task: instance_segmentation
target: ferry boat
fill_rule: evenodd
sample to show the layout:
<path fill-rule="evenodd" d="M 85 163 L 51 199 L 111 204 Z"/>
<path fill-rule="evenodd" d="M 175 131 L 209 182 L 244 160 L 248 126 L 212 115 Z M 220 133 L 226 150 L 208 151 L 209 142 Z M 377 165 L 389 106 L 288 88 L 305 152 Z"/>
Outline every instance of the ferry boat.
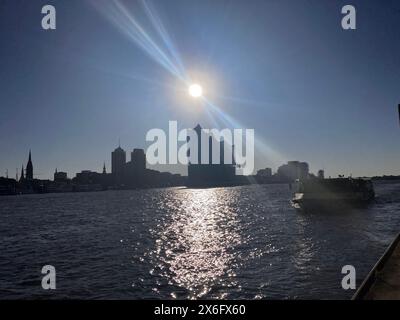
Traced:
<path fill-rule="evenodd" d="M 374 200 L 375 194 L 372 182 L 368 179 L 355 178 L 335 178 L 333 179 L 313 179 L 301 181 L 297 183 L 297 190 L 292 201 L 295 207 L 300 208 L 317 206 L 328 207 L 343 205 L 366 204 Z"/>

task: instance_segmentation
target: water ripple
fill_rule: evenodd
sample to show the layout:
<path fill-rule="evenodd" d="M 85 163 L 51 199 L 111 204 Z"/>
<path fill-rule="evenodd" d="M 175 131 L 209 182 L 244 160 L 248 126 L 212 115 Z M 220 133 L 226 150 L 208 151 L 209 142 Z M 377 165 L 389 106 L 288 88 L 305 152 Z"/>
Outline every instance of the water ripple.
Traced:
<path fill-rule="evenodd" d="M 376 186 L 377 200 L 369 209 L 333 214 L 308 214 L 296 212 L 289 204 L 291 194 L 287 185 L 248 186 L 231 188 L 197 189 L 176 188 L 148 190 L 36 195 L 0 198 L 0 298 L 7 299 L 21 298 L 128 299 L 199 299 L 256 299 L 349 298 L 352 293 L 341 289 L 341 266 L 352 263 L 357 269 L 357 279 L 359 283 L 376 261 L 397 232 L 400 225 L 400 185 L 379 183 Z M 41 289 L 41 267 L 46 264 L 55 265 L 57 272 L 57 290 L 48 292 Z"/>

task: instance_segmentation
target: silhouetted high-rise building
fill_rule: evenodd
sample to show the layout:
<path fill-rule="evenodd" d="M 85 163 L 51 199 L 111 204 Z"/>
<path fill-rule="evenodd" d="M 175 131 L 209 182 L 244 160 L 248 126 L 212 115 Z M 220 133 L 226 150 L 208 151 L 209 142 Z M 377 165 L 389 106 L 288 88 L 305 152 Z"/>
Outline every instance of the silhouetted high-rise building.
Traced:
<path fill-rule="evenodd" d="M 138 170 L 145 170 L 146 168 L 146 157 L 145 153 L 143 149 L 134 149 L 132 153 L 131 154 L 131 161 Z"/>
<path fill-rule="evenodd" d="M 31 181 L 29 180 L 33 180 L 33 166 L 31 158 L 31 151 L 29 151 L 29 157 L 28 162 L 26 168 L 26 180 Z"/>
<path fill-rule="evenodd" d="M 198 157 L 197 164 L 201 164 L 201 137 L 202 127 L 198 124 L 193 130 L 196 132 L 197 136 L 197 137 L 198 155 L 197 153 Z M 188 143 L 190 139 L 190 138 L 188 135 L 187 140 Z M 188 157 L 190 157 L 190 149 L 188 152 Z"/>
<path fill-rule="evenodd" d="M 112 174 L 114 178 L 115 182 L 119 183 L 123 175 L 124 169 L 124 167 L 126 163 L 126 153 L 119 145 L 119 147 L 115 149 L 112 153 Z"/>
<path fill-rule="evenodd" d="M 279 167 L 277 172 L 280 177 L 289 181 L 294 181 L 298 179 L 300 180 L 304 180 L 308 178 L 309 176 L 309 167 L 308 163 L 304 162 L 294 161 L 289 161 L 288 163 Z"/>
<path fill-rule="evenodd" d="M 146 171 L 146 157 L 145 153 L 143 149 L 134 149 L 131 153 L 131 160 L 124 165 L 123 177 L 118 181 L 124 185 L 131 187 L 144 185 L 146 183 L 145 179 Z"/>
<path fill-rule="evenodd" d="M 208 150 L 202 150 L 201 138 L 202 134 L 206 134 L 202 129 L 200 125 L 197 125 L 193 130 L 196 132 L 198 141 L 197 146 L 198 163 L 193 163 L 189 162 L 188 169 L 188 186 L 216 186 L 229 185 L 235 183 L 235 165 L 231 163 L 225 163 L 224 159 L 225 153 L 225 142 L 221 139 L 219 140 L 210 135 L 206 137 L 208 144 Z M 213 144 L 219 147 L 219 156 L 217 159 L 217 163 L 213 163 Z M 208 163 L 202 163 L 202 152 L 208 152 Z M 233 147 L 228 144 L 230 150 L 233 154 Z M 186 141 L 190 142 L 190 137 L 188 137 Z M 188 154 L 190 158 L 190 151 Z"/>
<path fill-rule="evenodd" d="M 308 179 L 309 175 L 309 167 L 308 163 L 304 162 L 300 162 L 298 167 L 298 171 L 299 179 L 302 180 Z"/>

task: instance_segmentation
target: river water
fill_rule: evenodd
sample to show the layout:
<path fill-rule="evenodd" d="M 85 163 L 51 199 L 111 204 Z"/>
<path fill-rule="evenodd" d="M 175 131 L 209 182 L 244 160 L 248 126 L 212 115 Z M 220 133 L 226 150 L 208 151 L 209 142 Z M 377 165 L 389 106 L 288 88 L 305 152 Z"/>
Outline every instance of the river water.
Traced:
<path fill-rule="evenodd" d="M 352 264 L 356 269 L 358 286 L 400 230 L 400 183 L 375 183 L 377 201 L 367 208 L 335 213 L 306 213 L 296 211 L 290 204 L 291 192 L 287 185 L 256 185 L 230 188 L 200 189 L 172 188 L 164 189 L 12 196 L 0 197 L 0 299 L 160 299 L 200 299 L 349 299 L 355 291 L 341 288 L 341 267 Z M 44 291 L 41 287 L 41 270 L 44 265 L 53 265 L 56 269 L 57 290 Z"/>

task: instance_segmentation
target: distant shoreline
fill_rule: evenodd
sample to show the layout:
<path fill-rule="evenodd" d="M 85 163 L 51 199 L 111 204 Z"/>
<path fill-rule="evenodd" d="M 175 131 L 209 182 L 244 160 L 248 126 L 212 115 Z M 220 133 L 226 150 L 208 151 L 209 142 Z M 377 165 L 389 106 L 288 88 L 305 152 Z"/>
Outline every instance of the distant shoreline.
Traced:
<path fill-rule="evenodd" d="M 96 192 L 113 191 L 131 191 L 135 190 L 138 191 L 142 190 L 161 189 L 173 188 L 192 189 L 194 190 L 199 189 L 224 188 L 238 187 L 242 186 L 251 185 L 267 185 L 286 184 L 288 185 L 292 183 L 287 181 L 269 181 L 260 183 L 255 182 L 230 184 L 218 185 L 207 185 L 201 186 L 181 185 L 159 186 L 152 186 L 133 187 L 129 187 L 98 189 L 77 190 L 54 192 L 56 191 L 42 192 L 26 192 L 8 193 L 10 194 L 0 192 L 0 196 L 18 196 L 27 195 L 50 194 L 90 193 Z M 383 176 L 377 177 L 359 177 L 353 179 L 370 179 L 374 182 L 393 183 L 400 182 L 400 176 Z"/>

